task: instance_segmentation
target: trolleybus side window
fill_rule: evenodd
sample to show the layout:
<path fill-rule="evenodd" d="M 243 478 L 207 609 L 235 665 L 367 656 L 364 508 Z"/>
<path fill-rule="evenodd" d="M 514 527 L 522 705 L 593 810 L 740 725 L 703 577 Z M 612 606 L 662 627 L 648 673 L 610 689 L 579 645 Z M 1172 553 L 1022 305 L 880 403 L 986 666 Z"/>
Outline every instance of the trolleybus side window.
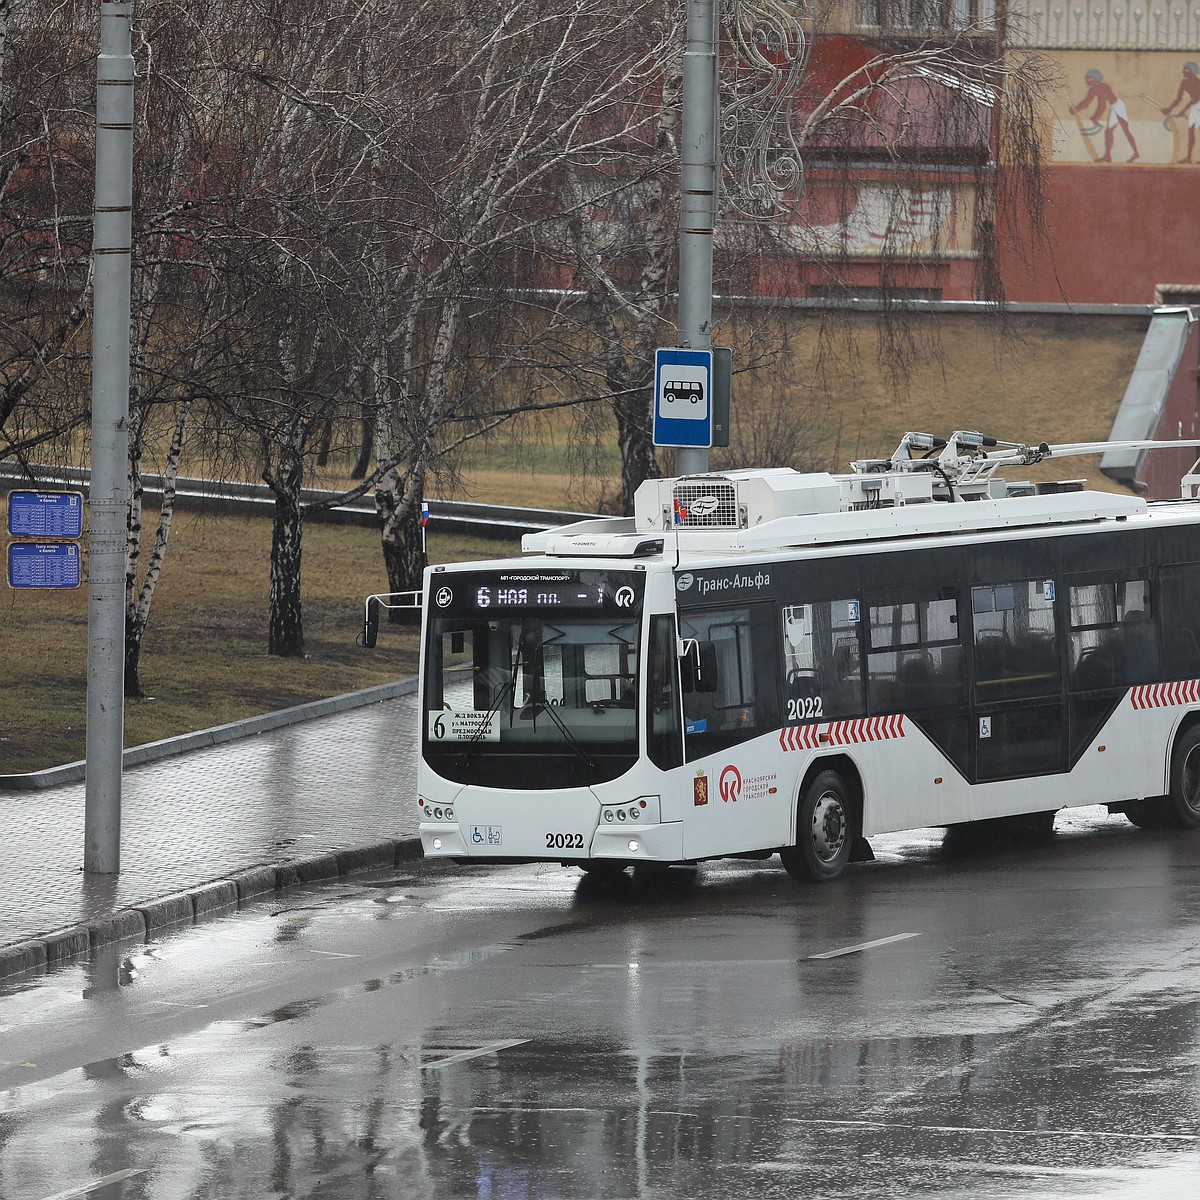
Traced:
<path fill-rule="evenodd" d="M 871 712 L 903 711 L 965 702 L 966 692 L 956 598 L 950 597 L 903 603 L 877 605 L 870 608 L 870 645 L 868 667 Z"/>
<path fill-rule="evenodd" d="M 775 648 L 771 634 L 773 607 L 767 604 L 754 604 L 731 609 L 681 614 L 681 634 L 685 641 L 695 639 L 701 654 L 714 653 L 716 665 L 715 691 L 692 690 L 684 693 L 686 757 L 693 759 L 749 739 L 779 726 Z"/>
<path fill-rule="evenodd" d="M 1072 691 L 1088 691 L 1148 682 L 1157 678 L 1159 660 L 1155 628 L 1152 619 L 1149 582 L 1145 578 L 1121 581 L 1106 580 L 1074 586 L 1070 589 L 1071 662 L 1070 680 Z"/>
<path fill-rule="evenodd" d="M 430 680 L 431 689 L 440 689 L 440 694 L 431 698 L 437 701 L 436 707 L 460 710 L 470 710 L 479 707 L 477 693 L 480 681 L 474 644 L 475 633 L 472 629 L 445 631 L 441 636 L 443 668 L 441 674 L 432 676 Z"/>
<path fill-rule="evenodd" d="M 651 619 L 649 663 L 649 691 L 647 709 L 649 758 L 661 769 L 668 770 L 682 765 L 683 760 L 678 682 L 679 672 L 674 619 L 664 616 L 656 616 Z"/>
<path fill-rule="evenodd" d="M 972 588 L 972 608 L 974 624 L 976 693 L 978 700 L 991 701 L 1056 693 L 1061 689 L 1054 612 L 1054 581 L 1035 580 L 976 587 Z"/>
<path fill-rule="evenodd" d="M 1163 635 L 1163 653 L 1164 677 L 1171 679 L 1200 678 L 1200 564 L 1188 564 L 1180 566 L 1162 569 L 1159 574 L 1160 594 L 1160 616 Z"/>
<path fill-rule="evenodd" d="M 782 610 L 782 623 L 785 681 L 785 719 L 791 722 L 860 716 L 864 710 L 862 670 L 858 636 L 860 606 L 858 601 L 844 599 L 788 606 Z"/>

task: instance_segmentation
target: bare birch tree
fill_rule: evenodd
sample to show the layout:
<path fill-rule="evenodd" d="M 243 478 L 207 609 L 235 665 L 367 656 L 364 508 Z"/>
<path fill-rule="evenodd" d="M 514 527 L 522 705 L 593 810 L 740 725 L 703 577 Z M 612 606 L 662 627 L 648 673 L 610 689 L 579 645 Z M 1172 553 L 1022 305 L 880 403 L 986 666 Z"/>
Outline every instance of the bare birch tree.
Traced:
<path fill-rule="evenodd" d="M 554 308 L 525 318 L 515 313 L 512 287 L 533 277 L 530 253 L 544 243 L 537 231 L 548 221 L 562 219 L 562 181 L 573 161 L 627 135 L 627 58 L 613 53 L 614 42 L 627 45 L 638 31 L 644 54 L 653 55 L 657 46 L 646 43 L 646 2 L 615 9 L 599 0 L 488 0 L 442 7 L 435 22 L 424 12 L 406 28 L 393 28 L 373 52 L 373 73 L 401 57 L 409 67 L 396 100 L 404 121 L 375 179 L 370 201 L 381 217 L 365 293 L 373 340 L 372 381 L 380 462 L 396 461 L 375 486 L 390 587 L 400 591 L 420 584 L 420 502 L 430 473 L 445 468 L 450 452 L 525 406 L 495 394 L 498 362 L 520 365 L 535 358 L 564 318 Z M 492 336 L 480 337 L 485 322 Z"/>
<path fill-rule="evenodd" d="M 52 442 L 87 421 L 87 386 L 83 363 L 90 298 L 91 178 L 90 80 L 80 68 L 93 62 L 89 36 L 99 25 L 82 3 L 67 0 L 48 9 L 32 0 L 9 0 L 0 7 L 0 457 L 24 460 L 34 448 Z"/>
<path fill-rule="evenodd" d="M 221 279 L 205 225 L 195 221 L 196 197 L 206 175 L 206 163 L 231 120 L 232 95 L 225 79 L 207 64 L 223 55 L 232 34 L 227 6 L 221 2 L 179 4 L 164 0 L 142 0 L 135 29 L 134 50 L 137 59 L 134 246 L 131 303 L 131 371 L 124 685 L 126 697 L 142 696 L 140 668 L 143 641 L 169 546 L 181 460 L 196 404 L 217 393 L 228 372 Z M 161 498 L 152 532 L 144 527 L 144 468 L 148 457 L 161 478 Z"/>

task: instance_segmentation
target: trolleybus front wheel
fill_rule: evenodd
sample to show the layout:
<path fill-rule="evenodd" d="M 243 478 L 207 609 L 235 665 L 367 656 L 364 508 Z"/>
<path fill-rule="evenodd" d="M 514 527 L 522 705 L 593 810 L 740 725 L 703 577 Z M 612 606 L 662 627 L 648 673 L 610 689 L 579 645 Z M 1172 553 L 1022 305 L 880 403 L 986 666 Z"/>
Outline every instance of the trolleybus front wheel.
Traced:
<path fill-rule="evenodd" d="M 1193 725 L 1179 736 L 1172 751 L 1170 786 L 1168 804 L 1172 823 L 1185 828 L 1200 828 L 1200 725 Z"/>
<path fill-rule="evenodd" d="M 810 881 L 831 880 L 841 874 L 850 859 L 855 836 L 851 826 L 851 791 L 843 777 L 835 770 L 826 770 L 817 775 L 809 784 L 799 805 L 797 817 L 797 845 L 779 851 L 785 871 L 795 879 Z"/>

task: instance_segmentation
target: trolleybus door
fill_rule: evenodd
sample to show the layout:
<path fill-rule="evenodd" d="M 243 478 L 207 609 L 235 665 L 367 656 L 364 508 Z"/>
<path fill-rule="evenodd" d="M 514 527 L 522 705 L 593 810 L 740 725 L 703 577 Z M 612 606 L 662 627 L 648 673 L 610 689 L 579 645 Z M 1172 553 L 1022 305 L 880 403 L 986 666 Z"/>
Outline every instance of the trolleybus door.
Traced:
<path fill-rule="evenodd" d="M 974 654 L 975 779 L 983 781 L 1051 773 L 1066 770 L 1066 726 L 1062 688 L 1062 675 L 1055 617 L 1055 581 L 1041 578 L 971 587 Z"/>
<path fill-rule="evenodd" d="M 683 686 L 685 749 L 692 794 L 685 802 L 691 817 L 685 828 L 685 854 L 691 857 L 746 851 L 783 843 L 790 830 L 788 806 L 777 803 L 780 748 L 778 733 L 781 722 L 778 615 L 775 603 L 758 601 L 708 609 L 680 609 L 680 636 L 695 644 L 700 660 L 707 664 L 701 677 L 685 663 Z"/>

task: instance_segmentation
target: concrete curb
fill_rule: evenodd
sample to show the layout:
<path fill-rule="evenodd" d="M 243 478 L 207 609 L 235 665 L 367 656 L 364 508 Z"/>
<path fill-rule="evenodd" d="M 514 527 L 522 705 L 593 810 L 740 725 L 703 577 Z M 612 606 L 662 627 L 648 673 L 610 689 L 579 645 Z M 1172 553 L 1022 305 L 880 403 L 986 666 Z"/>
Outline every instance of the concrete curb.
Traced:
<path fill-rule="evenodd" d="M 229 914 L 244 904 L 295 886 L 373 870 L 391 869 L 423 858 L 420 838 L 410 837 L 357 846 L 274 864 L 257 865 L 184 891 L 141 903 L 114 914 L 62 930 L 53 931 L 0 949 L 0 981 L 37 968 L 53 966 L 117 941 L 148 940 L 167 928 Z"/>
<path fill-rule="evenodd" d="M 223 744 L 290 725 L 415 693 L 418 681 L 414 677 L 258 715 L 250 718 L 127 749 L 123 752 L 123 765 L 125 769 L 207 747 Z M 80 761 L 36 772 L 0 776 L 0 789 L 17 791 L 38 790 L 84 781 L 86 773 L 86 761 Z"/>

